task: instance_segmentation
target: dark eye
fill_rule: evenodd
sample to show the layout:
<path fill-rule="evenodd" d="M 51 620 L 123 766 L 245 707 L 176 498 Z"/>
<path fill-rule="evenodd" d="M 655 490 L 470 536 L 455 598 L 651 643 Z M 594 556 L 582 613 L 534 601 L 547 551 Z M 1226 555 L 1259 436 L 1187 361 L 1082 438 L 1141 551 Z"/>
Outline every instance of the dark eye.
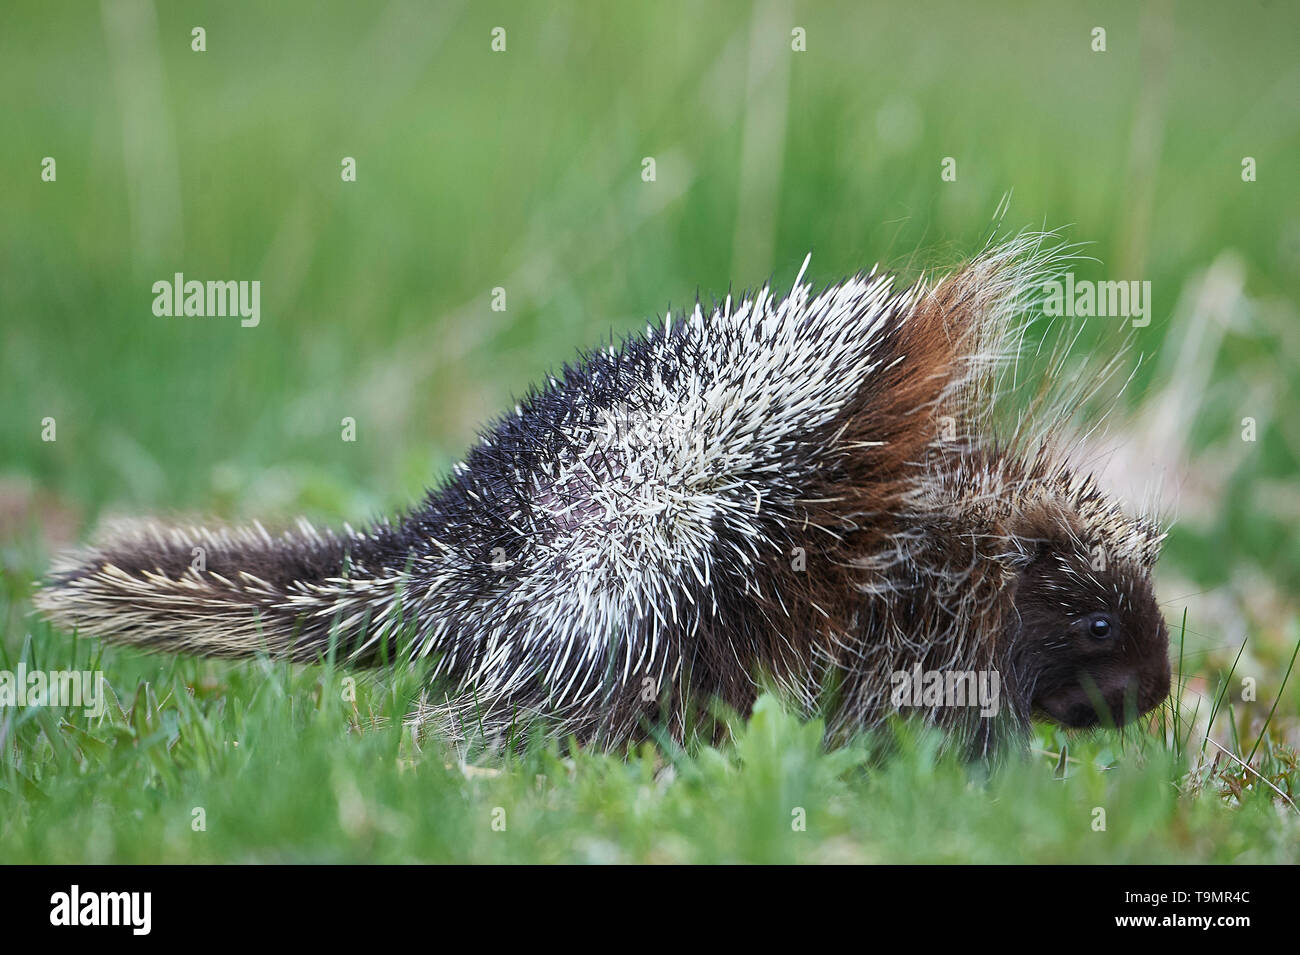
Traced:
<path fill-rule="evenodd" d="M 1091 617 L 1088 624 L 1088 633 L 1093 637 L 1099 639 L 1104 639 L 1110 636 L 1112 629 L 1112 622 L 1109 616 L 1102 614 L 1096 614 Z"/>

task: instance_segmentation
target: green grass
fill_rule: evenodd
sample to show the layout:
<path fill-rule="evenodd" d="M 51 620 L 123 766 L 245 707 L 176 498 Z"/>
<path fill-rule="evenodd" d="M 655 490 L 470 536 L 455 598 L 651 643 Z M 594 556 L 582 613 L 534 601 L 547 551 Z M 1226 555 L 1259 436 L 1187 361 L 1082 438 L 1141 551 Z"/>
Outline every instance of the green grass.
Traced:
<path fill-rule="evenodd" d="M 1293 176 L 1300 135 L 1294 43 L 1300 12 L 1285 3 L 1104 3 L 1066 10 L 1025 3 L 749 4 L 391 4 L 378 11 L 346 4 L 168 3 L 138 21 L 93 4 L 51 5 L 19 0 L 0 9 L 0 323 L 0 670 L 31 661 L 62 670 L 97 658 L 117 698 L 102 722 L 56 709 L 0 709 L 0 861 L 468 860 L 1295 861 L 1299 814 L 1284 801 L 1299 794 L 1300 676 L 1291 671 L 1300 587 L 1300 416 L 1300 192 Z M 1155 320 L 1135 338 L 1144 360 L 1113 421 L 1138 454 L 1169 452 L 1164 509 L 1175 521 L 1157 582 L 1171 626 L 1190 612 L 1178 649 L 1182 702 L 1155 728 L 1072 737 L 1042 726 L 1031 750 L 991 770 L 940 758 L 907 728 L 893 756 L 872 755 L 870 742 L 824 753 L 817 732 L 768 703 L 718 751 L 475 755 L 472 775 L 435 739 L 416 747 L 400 726 L 418 681 L 398 672 L 364 678 L 354 707 L 340 698 L 342 674 L 256 662 L 237 666 L 105 650 L 33 620 L 28 596 L 51 553 L 111 514 L 152 512 L 356 522 L 407 503 L 446 472 L 478 427 L 580 346 L 638 329 L 647 315 L 768 279 L 788 283 L 810 248 L 819 284 L 878 261 L 908 271 L 950 263 L 980 247 L 1007 192 L 1006 228 L 1065 226 L 1098 262 L 1079 264 L 1078 277 L 1151 280 Z M 262 325 L 153 317 L 151 283 L 173 274 L 263 281 Z M 508 53 L 488 52 L 489 29 L 508 27 Z M 789 26 L 807 28 L 808 52 L 789 53 Z M 340 182 L 341 157 L 357 157 L 358 182 Z M 1090 52 L 1089 31 L 1107 27 L 1108 53 Z M 194 25 L 207 27 L 208 52 L 189 51 Z M 943 156 L 958 159 L 957 182 L 939 181 Z M 1241 157 L 1257 159 L 1258 182 L 1241 182 Z M 357 419 L 358 441 L 339 441 L 342 417 Z M 57 182 L 39 181 L 43 156 L 58 161 Z M 657 181 L 641 182 L 642 157 L 657 158 Z M 1258 420 L 1258 441 L 1240 441 L 1244 416 Z M 507 288 L 507 311 L 489 308 L 495 286 Z M 43 418 L 57 419 L 57 441 L 40 440 Z M 206 832 L 190 828 L 194 808 L 206 809 Z"/>
<path fill-rule="evenodd" d="M 418 748 L 399 720 L 419 688 L 399 675 L 361 682 L 355 704 L 344 700 L 342 673 L 261 662 L 237 669 L 193 661 L 160 662 L 125 654 L 106 662 L 118 694 L 103 721 L 89 722 L 77 711 L 27 709 L 0 725 L 7 742 L 0 777 L 6 808 L 0 851 L 7 861 L 152 861 L 771 862 L 1080 862 L 1293 862 L 1300 815 L 1283 816 L 1271 794 L 1255 784 L 1232 798 L 1186 795 L 1186 762 L 1148 737 L 1075 739 L 1063 770 L 1054 754 L 1017 758 L 991 772 L 937 755 L 936 739 L 900 726 L 889 757 L 877 757 L 866 742 L 826 752 L 820 723 L 801 723 L 766 696 L 728 745 L 680 754 L 647 744 L 623 756 L 539 746 L 465 770 L 452 749 L 433 740 Z M 25 651 L 37 662 L 63 644 L 40 639 Z"/>
<path fill-rule="evenodd" d="M 144 655 L 73 641 L 39 623 L 17 651 L 0 656 L 0 669 L 87 669 L 107 673 L 109 704 L 97 719 L 78 708 L 10 708 L 0 711 L 0 858 L 10 862 L 399 862 L 436 861 L 481 862 L 1293 862 L 1300 831 L 1300 759 L 1268 723 L 1250 771 L 1216 754 L 1190 727 L 1173 724 L 1172 713 L 1188 717 L 1200 703 L 1184 694 L 1149 727 L 1083 734 L 1038 727 L 1031 746 L 991 765 L 965 762 L 943 751 L 935 734 L 904 723 L 828 752 L 820 721 L 800 721 L 767 695 L 720 747 L 643 744 L 625 752 L 599 753 L 552 742 L 503 753 L 472 755 L 436 736 L 417 739 L 401 722 L 423 687 L 418 675 L 404 670 L 360 674 L 260 660 L 241 665 Z M 1220 722 L 1247 724 L 1252 708 L 1227 699 Z M 1247 738 L 1234 747 L 1244 753 L 1255 748 Z"/>

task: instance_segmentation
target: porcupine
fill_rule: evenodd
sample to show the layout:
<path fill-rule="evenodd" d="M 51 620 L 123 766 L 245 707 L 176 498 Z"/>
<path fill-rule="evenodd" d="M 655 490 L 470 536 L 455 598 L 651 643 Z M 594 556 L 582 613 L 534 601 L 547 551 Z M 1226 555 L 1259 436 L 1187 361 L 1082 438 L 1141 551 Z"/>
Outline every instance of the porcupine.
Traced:
<path fill-rule="evenodd" d="M 1149 577 L 1163 538 L 1154 520 L 1128 516 L 1072 458 L 1056 422 L 1000 422 L 1003 391 L 1038 290 L 1062 259 L 1043 235 L 1023 235 L 987 249 L 948 277 L 897 290 L 893 275 L 874 269 L 815 294 L 801 270 L 786 298 L 762 290 L 663 320 L 635 338 L 585 354 L 495 422 L 444 483 L 408 512 L 360 530 L 318 531 L 306 522 L 274 536 L 260 526 L 208 530 L 144 522 L 111 528 L 96 545 L 57 560 L 34 602 L 53 622 L 118 643 L 177 653 L 317 661 L 329 650 L 354 666 L 376 665 L 398 651 L 429 659 L 436 694 L 411 719 L 464 716 L 464 724 L 500 728 L 542 716 L 550 732 L 609 747 L 659 728 L 681 738 L 709 700 L 747 713 L 763 686 L 775 687 L 798 710 L 825 715 L 829 736 L 880 725 L 889 715 L 895 673 L 989 671 L 1001 678 L 1000 715 L 988 721 L 968 707 L 919 707 L 922 716 L 983 753 L 1006 727 L 1014 736 L 1037 715 L 1071 727 L 1123 722 L 1160 704 L 1169 690 L 1168 634 Z"/>

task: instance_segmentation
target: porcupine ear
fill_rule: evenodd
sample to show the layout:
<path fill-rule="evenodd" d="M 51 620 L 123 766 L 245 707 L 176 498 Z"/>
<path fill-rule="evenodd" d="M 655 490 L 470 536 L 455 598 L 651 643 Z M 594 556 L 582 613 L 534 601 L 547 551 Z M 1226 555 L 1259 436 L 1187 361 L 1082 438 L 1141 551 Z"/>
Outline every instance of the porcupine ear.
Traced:
<path fill-rule="evenodd" d="M 1013 566 L 1026 569 L 1059 553 L 1074 550 L 1075 533 L 1063 516 L 1041 502 L 1035 502 L 1013 512 L 1001 538 Z"/>

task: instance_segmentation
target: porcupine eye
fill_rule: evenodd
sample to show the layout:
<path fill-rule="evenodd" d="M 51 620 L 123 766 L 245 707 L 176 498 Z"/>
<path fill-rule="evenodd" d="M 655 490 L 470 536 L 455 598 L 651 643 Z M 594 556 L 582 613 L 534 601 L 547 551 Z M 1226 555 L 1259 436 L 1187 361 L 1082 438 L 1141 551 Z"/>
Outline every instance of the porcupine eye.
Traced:
<path fill-rule="evenodd" d="M 1107 614 L 1093 614 L 1089 621 L 1087 629 L 1090 636 L 1100 640 L 1108 638 L 1111 634 L 1113 628 L 1111 620 Z"/>

